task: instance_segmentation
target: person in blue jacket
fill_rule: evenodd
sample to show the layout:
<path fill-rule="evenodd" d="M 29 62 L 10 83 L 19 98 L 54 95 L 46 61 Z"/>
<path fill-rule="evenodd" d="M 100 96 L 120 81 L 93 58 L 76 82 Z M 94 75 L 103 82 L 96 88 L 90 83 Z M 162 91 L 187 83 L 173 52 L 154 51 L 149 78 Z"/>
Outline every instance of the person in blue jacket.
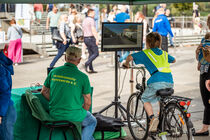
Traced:
<path fill-rule="evenodd" d="M 164 9 L 162 8 L 161 7 L 158 11 L 159 15 L 158 16 L 155 20 L 154 23 L 153 32 L 157 32 L 161 35 L 162 39 L 161 49 L 167 52 L 168 52 L 168 37 L 167 39 L 168 32 L 170 34 L 172 38 L 174 37 L 172 32 L 170 24 L 167 18 L 164 13 L 165 13 Z"/>
<path fill-rule="evenodd" d="M 11 60 L 4 55 L 3 51 L 1 51 L 0 54 L 0 140 L 13 140 L 13 130 L 16 119 L 16 112 L 14 107 L 13 102 L 11 99 L 12 80 L 11 74 L 12 76 L 14 73 L 13 68 L 13 64 L 12 60 Z"/>

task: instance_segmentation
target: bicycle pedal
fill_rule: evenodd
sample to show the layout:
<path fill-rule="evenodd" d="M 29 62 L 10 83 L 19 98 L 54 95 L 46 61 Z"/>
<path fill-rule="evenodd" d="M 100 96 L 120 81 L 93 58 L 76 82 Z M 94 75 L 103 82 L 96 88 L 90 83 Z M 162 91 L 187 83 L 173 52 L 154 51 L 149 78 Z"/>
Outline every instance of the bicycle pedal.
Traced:
<path fill-rule="evenodd" d="M 160 137 L 168 135 L 167 134 L 167 132 L 162 132 L 157 135 Z"/>

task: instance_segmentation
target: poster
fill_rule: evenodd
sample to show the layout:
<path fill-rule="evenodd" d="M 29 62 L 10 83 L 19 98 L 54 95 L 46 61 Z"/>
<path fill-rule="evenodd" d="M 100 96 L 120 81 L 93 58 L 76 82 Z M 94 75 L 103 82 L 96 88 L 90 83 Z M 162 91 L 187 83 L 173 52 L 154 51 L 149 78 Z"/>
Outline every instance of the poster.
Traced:
<path fill-rule="evenodd" d="M 31 12 L 33 12 L 33 5 L 31 4 L 16 4 L 16 9 L 19 9 L 15 11 L 15 17 L 17 25 L 18 25 L 23 28 L 25 28 L 29 30 L 30 28 Z"/>
<path fill-rule="evenodd" d="M 5 32 L 4 31 L 0 31 L 0 43 L 4 43 L 5 41 Z"/>

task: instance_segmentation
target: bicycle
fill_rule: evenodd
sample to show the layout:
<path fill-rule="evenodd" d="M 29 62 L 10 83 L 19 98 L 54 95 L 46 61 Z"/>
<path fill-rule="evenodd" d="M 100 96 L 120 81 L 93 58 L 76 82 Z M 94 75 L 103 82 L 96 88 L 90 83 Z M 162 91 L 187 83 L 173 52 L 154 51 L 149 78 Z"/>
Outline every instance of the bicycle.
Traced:
<path fill-rule="evenodd" d="M 193 140 L 192 131 L 193 125 L 190 119 L 190 115 L 187 111 L 190 105 L 192 99 L 178 96 L 171 96 L 174 92 L 174 90 L 169 88 L 167 89 L 161 89 L 157 91 L 156 95 L 161 97 L 160 100 L 159 104 L 160 108 L 159 115 L 159 124 L 156 132 L 149 132 L 149 119 L 145 110 L 143 106 L 143 101 L 142 103 L 141 97 L 146 87 L 146 72 L 144 67 L 131 67 L 132 69 L 136 69 L 138 70 L 136 74 L 136 86 L 137 92 L 133 93 L 129 98 L 127 104 L 127 117 L 128 125 L 130 132 L 132 136 L 135 140 L 144 140 L 150 137 L 153 139 L 158 136 L 158 137 L 163 140 L 174 139 Z M 140 84 L 138 81 L 138 77 L 141 72 L 142 78 L 142 80 Z"/>

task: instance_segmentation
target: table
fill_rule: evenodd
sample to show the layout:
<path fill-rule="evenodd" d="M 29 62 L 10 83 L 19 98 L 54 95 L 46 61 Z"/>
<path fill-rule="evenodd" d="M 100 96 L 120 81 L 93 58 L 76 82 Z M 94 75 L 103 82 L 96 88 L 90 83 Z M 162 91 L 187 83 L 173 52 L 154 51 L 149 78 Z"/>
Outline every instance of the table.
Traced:
<path fill-rule="evenodd" d="M 31 88 L 27 87 L 26 88 L 22 88 L 12 89 L 12 100 L 14 101 L 14 105 L 16 109 L 17 115 L 17 119 L 14 128 L 14 140 L 36 140 L 38 131 L 39 121 L 33 117 L 30 109 L 26 100 L 25 91 Z M 43 126 L 41 129 L 40 138 L 40 140 L 48 140 L 49 138 L 49 133 L 50 133 L 49 129 Z M 38 97 L 46 110 L 49 110 L 49 102 L 39 93 L 32 93 Z M 63 140 L 64 138 L 61 130 L 57 129 L 54 132 L 53 130 L 52 140 Z M 70 140 L 74 140 L 73 137 L 70 132 L 65 134 L 67 134 L 67 139 Z M 92 111 L 92 106 L 91 109 L 90 111 Z"/>
<path fill-rule="evenodd" d="M 25 91 L 28 89 L 30 89 L 30 87 L 24 87 L 26 88 L 22 88 L 12 89 L 12 100 L 14 101 L 14 105 L 16 109 L 17 115 L 17 119 L 14 128 L 14 140 L 36 140 L 38 131 L 39 124 L 39 120 L 36 119 L 32 116 L 31 109 L 30 109 L 26 100 Z M 40 138 L 40 140 L 48 140 L 49 138 L 49 129 L 43 126 L 41 129 Z M 53 131 L 52 140 L 64 140 L 64 138 L 61 130 L 57 129 Z M 32 93 L 35 95 L 39 98 L 43 106 L 46 110 L 49 110 L 49 102 L 39 93 Z M 105 132 L 106 137 L 111 138 L 109 139 L 119 137 L 119 134 L 118 134 L 111 132 Z M 69 133 L 66 133 L 67 137 L 68 140 L 75 140 L 73 139 L 73 135 L 69 130 Z M 98 140 L 101 138 L 101 134 L 100 132 L 96 132 L 94 135 L 95 139 L 99 139 Z M 122 128 L 122 136 L 126 136 L 126 134 L 124 130 Z M 92 104 L 91 107 L 89 111 L 92 112 Z M 91 96 L 92 98 L 92 94 L 91 92 Z M 93 87 L 92 90 L 93 92 Z"/>

